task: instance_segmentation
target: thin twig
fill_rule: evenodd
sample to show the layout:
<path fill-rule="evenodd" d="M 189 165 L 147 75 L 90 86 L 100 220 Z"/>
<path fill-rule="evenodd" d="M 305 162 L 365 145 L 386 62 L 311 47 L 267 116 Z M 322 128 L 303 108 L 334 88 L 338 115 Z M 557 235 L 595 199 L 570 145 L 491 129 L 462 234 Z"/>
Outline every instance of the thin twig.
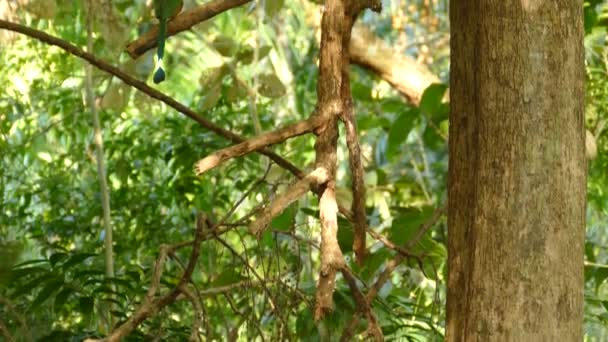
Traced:
<path fill-rule="evenodd" d="M 2 336 L 6 342 L 11 342 L 15 341 L 14 337 L 11 334 L 7 327 L 1 319 L 0 322 L 0 336 Z"/>
<path fill-rule="evenodd" d="M 191 329 L 191 333 L 189 339 L 190 342 L 201 341 L 201 339 L 198 331 L 201 325 L 202 317 L 202 308 L 200 303 L 197 299 L 196 295 L 189 290 L 186 285 L 182 285 L 179 289 L 182 294 L 191 302 L 194 312 L 192 325 Z"/>
<path fill-rule="evenodd" d="M 355 278 L 348 268 L 345 267 L 340 270 L 350 288 L 356 303 L 357 303 L 357 309 L 359 309 L 355 311 L 364 314 L 368 319 L 369 323 L 368 327 L 368 331 L 375 341 L 379 342 L 384 340 L 382 332 L 377 323 L 376 317 L 372 310 L 370 306 L 370 302 L 363 294 L 359 289 Z"/>
<path fill-rule="evenodd" d="M 344 102 L 343 106 L 342 119 L 344 123 L 346 135 L 346 142 L 349 153 L 349 164 L 351 172 L 351 186 L 353 198 L 351 209 L 355 219 L 353 223 L 354 231 L 353 250 L 355 254 L 355 259 L 358 264 L 362 265 L 364 261 L 366 253 L 366 231 L 368 227 L 366 213 L 366 191 L 364 179 L 364 171 L 361 159 L 361 152 L 357 130 L 349 78 L 349 70 L 343 72 L 342 91 L 342 98 Z M 345 63 L 345 67 L 349 68 L 349 63 Z"/>

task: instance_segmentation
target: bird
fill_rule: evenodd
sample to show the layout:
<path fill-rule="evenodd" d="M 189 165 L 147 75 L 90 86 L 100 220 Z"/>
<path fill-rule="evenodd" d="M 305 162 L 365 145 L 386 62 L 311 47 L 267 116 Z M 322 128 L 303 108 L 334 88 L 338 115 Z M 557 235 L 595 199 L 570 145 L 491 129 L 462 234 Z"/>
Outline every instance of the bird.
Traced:
<path fill-rule="evenodd" d="M 164 54 L 165 42 L 167 38 L 167 28 L 168 22 L 180 12 L 183 6 L 183 0 L 154 0 L 155 15 L 159 22 L 157 57 L 153 79 L 154 83 L 157 84 L 165 80 L 166 74 L 163 68 L 163 62 L 162 62 Z"/>

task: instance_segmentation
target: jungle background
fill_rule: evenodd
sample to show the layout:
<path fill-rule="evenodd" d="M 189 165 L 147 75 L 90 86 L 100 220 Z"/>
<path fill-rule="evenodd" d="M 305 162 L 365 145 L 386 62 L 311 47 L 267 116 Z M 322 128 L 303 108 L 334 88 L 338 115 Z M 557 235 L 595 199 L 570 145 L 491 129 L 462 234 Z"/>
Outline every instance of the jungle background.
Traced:
<path fill-rule="evenodd" d="M 220 229 L 201 243 L 199 259 L 188 286 L 190 296 L 182 296 L 138 325 L 126 341 L 187 340 L 195 332 L 204 340 L 303 340 L 338 339 L 351 321 L 357 305 L 346 282 L 340 277 L 334 297 L 335 311 L 318 323 L 312 317 L 319 258 L 318 199 L 311 193 L 287 208 L 258 239 L 247 228 L 261 207 L 292 183 L 294 176 L 258 153 L 234 159 L 198 177 L 193 170 L 197 161 L 232 142 L 114 77 L 57 48 L 22 35 L 0 30 L 0 155 L 0 334 L 6 340 L 74 341 L 104 336 L 135 313 L 153 284 L 154 267 L 163 247 L 192 239 L 197 215 L 203 211 Z M 363 12 L 352 35 L 360 49 L 352 53 L 351 82 L 367 187 L 367 218 L 374 235 L 368 238 L 369 255 L 361 266 L 352 259 L 353 230 L 346 218 L 339 218 L 339 244 L 361 289 L 379 287 L 371 306 L 386 340 L 432 341 L 444 339 L 447 223 L 441 212 L 446 200 L 448 111 L 449 43 L 448 2 L 443 0 L 383 1 L 382 13 Z M 271 0 L 243 3 L 168 39 L 165 63 L 168 78 L 156 88 L 220 127 L 247 137 L 307 118 L 315 108 L 321 6 L 314 1 Z M 608 119 L 608 1 L 585 0 L 586 98 L 587 152 L 589 163 L 585 288 L 585 331 L 588 342 L 608 340 L 608 143 L 606 123 Z M 152 85 L 153 49 L 134 61 L 124 48 L 154 25 L 152 2 L 127 0 L 62 1 L 46 0 L 4 0 L 0 2 L 0 18 L 41 30 L 92 52 L 95 56 Z M 314 161 L 314 137 L 305 135 L 272 147 L 273 151 L 307 170 Z M 188 248 L 169 252 L 157 289 L 162 293 L 176 286 L 191 254 Z M 346 145 L 339 148 L 338 203 L 349 208 L 351 199 Z M 108 277 L 104 222 L 104 194 L 109 194 L 109 221 L 113 232 L 112 275 Z M 378 282 L 389 263 L 397 261 L 385 282 Z M 103 158 L 99 159 L 96 132 L 103 139 Z M 420 257 L 402 257 L 398 245 Z M 186 1 L 185 10 L 200 6 L 204 2 Z M 108 183 L 100 182 L 100 161 Z M 363 320 L 355 332 L 366 331 Z M 95 113 L 102 125 L 95 129 Z"/>

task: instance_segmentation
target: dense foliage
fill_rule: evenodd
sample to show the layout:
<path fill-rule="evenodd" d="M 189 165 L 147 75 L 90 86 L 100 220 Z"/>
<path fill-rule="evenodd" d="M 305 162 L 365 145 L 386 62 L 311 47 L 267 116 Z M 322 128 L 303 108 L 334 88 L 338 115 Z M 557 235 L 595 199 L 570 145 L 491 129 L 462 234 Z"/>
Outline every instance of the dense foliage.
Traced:
<path fill-rule="evenodd" d="M 191 285 L 202 312 L 195 310 L 187 298 L 181 298 L 141 325 L 127 340 L 187 340 L 195 314 L 203 317 L 199 332 L 209 340 L 337 339 L 357 308 L 348 287 L 341 278 L 334 298 L 336 309 L 324 322 L 314 322 L 312 312 L 318 267 L 319 232 L 317 198 L 311 193 L 277 217 L 258 240 L 246 228 L 257 209 L 287 187 L 294 177 L 258 153 L 233 160 L 197 178 L 192 169 L 197 160 L 231 143 L 148 96 L 99 71 L 93 72 L 94 88 L 102 124 L 114 236 L 115 277 L 105 277 L 101 193 L 96 162 L 92 117 L 85 100 L 85 63 L 59 49 L 20 35 L 3 34 L 0 52 L 0 168 L 0 333 L 21 340 L 65 341 L 106 335 L 111 325 L 126 320 L 144 299 L 160 246 L 192 239 L 196 214 L 203 211 L 227 231 L 204 242 Z M 167 79 L 158 88 L 220 126 L 247 137 L 308 117 L 316 104 L 318 43 L 314 18 L 321 9 L 313 2 L 267 0 L 233 9 L 168 40 Z M 366 172 L 368 219 L 373 230 L 403 246 L 446 200 L 448 105 L 443 101 L 446 86 L 436 84 L 427 89 L 419 106 L 408 103 L 394 88 L 370 71 L 353 65 L 351 78 Z M 591 0 L 585 3 L 587 94 L 587 125 L 597 145 L 597 157 L 590 161 L 588 223 L 586 251 L 586 332 L 590 341 L 608 338 L 608 235 L 604 230 L 608 215 L 608 140 L 605 129 L 608 118 L 608 52 L 606 38 L 608 7 L 605 1 Z M 411 251 L 426 257 L 404 261 L 392 274 L 372 305 L 386 339 L 422 341 L 443 339 L 446 267 L 446 226 L 444 218 L 431 228 Z M 366 12 L 360 20 L 401 53 L 413 57 L 446 83 L 448 75 L 449 37 L 446 0 L 386 1 L 381 16 Z M 151 26 L 152 12 L 146 1 L 136 0 L 94 1 L 93 54 L 148 82 L 154 65 L 152 50 L 134 62 L 122 48 Z M 85 1 L 20 0 L 17 5 L 0 5 L 0 16 L 47 32 L 85 48 L 87 41 Z M 348 261 L 363 290 L 370 286 L 396 252 L 369 238 L 370 255 L 362 267 Z M 307 170 L 314 160 L 313 136 L 302 136 L 273 147 L 274 151 Z M 176 285 L 191 249 L 179 249 L 165 264 L 161 292 Z M 346 147 L 340 147 L 338 202 L 349 208 L 351 197 Z M 346 220 L 340 219 L 339 243 L 347 256 L 352 256 L 352 229 Z"/>

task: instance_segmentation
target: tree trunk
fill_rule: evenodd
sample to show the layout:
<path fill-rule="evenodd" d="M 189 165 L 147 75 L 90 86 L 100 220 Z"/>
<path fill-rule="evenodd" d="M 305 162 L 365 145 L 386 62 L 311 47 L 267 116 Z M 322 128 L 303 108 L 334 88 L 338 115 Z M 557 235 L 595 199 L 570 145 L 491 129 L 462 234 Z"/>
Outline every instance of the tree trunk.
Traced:
<path fill-rule="evenodd" d="M 450 3 L 451 37 L 451 89 L 449 187 L 449 260 L 446 341 L 582 341 L 583 297 L 583 264 L 586 196 L 586 174 L 584 112 L 584 62 L 582 12 L 582 1 L 556 0 L 547 2 L 528 0 L 454 0 Z"/>

